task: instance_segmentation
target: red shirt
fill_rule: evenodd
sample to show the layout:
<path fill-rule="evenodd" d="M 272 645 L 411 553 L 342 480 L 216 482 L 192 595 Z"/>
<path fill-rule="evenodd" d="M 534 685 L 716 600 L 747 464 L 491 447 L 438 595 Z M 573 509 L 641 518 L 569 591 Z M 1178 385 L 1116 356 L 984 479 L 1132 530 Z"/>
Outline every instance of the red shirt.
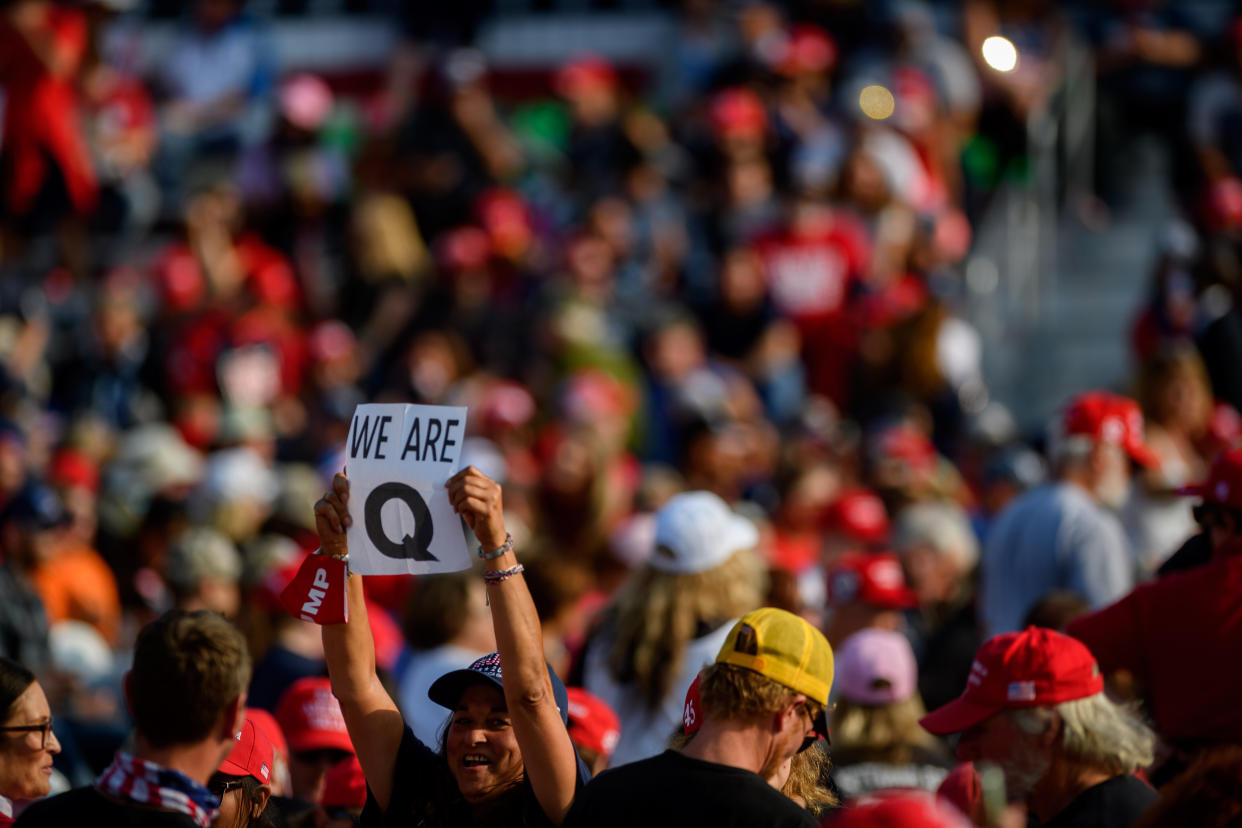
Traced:
<path fill-rule="evenodd" d="M 79 119 L 76 74 L 87 48 L 88 32 L 86 18 L 81 10 L 52 4 L 46 11 L 34 35 L 47 39 L 67 67 L 61 77 L 50 72 L 22 34 L 0 15 L 0 83 L 6 95 L 3 143 L 10 176 L 5 197 L 12 209 L 22 213 L 31 207 L 42 186 L 48 171 L 45 158 L 50 157 L 60 168 L 70 197 L 76 210 L 87 211 L 93 207 L 97 193 L 96 179 Z"/>
<path fill-rule="evenodd" d="M 1105 673 L 1126 668 L 1146 689 L 1158 733 L 1172 743 L 1187 741 L 1242 742 L 1242 705 L 1238 705 L 1238 688 L 1242 681 L 1242 567 L 1242 555 L 1231 555 L 1195 569 L 1140 586 L 1118 602 L 1070 623 L 1066 632 L 1084 642 L 1093 652 Z"/>
<path fill-rule="evenodd" d="M 858 280 L 867 266 L 871 253 L 867 230 L 857 218 L 845 211 L 835 210 L 827 213 L 811 226 L 790 230 L 758 239 L 756 246 L 761 257 L 773 302 L 781 312 L 800 323 L 818 321 L 841 312 L 846 304 L 854 282 Z"/>

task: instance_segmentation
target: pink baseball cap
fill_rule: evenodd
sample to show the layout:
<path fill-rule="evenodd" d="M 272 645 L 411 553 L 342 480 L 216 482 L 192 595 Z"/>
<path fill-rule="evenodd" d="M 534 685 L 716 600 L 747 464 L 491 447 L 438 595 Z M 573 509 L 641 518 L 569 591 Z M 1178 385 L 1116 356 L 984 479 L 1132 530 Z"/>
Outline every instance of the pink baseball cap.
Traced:
<path fill-rule="evenodd" d="M 869 628 L 851 635 L 836 652 L 836 685 L 841 696 L 852 702 L 868 705 L 885 705 L 905 701 L 917 691 L 917 666 L 913 652 L 906 638 L 898 632 Z"/>

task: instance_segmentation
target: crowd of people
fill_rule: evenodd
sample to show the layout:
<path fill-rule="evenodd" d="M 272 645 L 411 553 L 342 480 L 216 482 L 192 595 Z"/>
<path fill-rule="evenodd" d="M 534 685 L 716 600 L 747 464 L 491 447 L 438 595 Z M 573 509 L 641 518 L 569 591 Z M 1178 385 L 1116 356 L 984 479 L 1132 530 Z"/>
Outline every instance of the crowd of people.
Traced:
<path fill-rule="evenodd" d="M 273 48 L 273 22 L 248 13 L 243 0 L 194 0 L 165 37 L 125 0 L 0 0 L 0 825 L 687 825 L 1229 825 L 1242 807 L 1242 713 L 1233 700 L 1229 654 L 1242 645 L 1242 220 L 1242 26 L 1216 4 L 1029 0 L 663 3 L 668 39 L 657 61 L 625 66 L 585 53 L 512 79 L 477 48 L 490 3 L 395 4 L 396 47 L 373 77 L 310 75 Z M 1029 186 L 1025 125 L 1058 98 L 1067 42 L 1089 46 L 1099 98 L 1095 197 L 1064 205 L 1068 219 L 1099 223 L 1124 210 L 1135 135 L 1148 135 L 1167 153 L 1177 219 L 1153 243 L 1150 289 L 1132 324 L 1133 375 L 1062 401 L 1051 427 L 1030 433 L 988 393 L 979 334 L 964 313 L 964 264 L 996 188 Z M 466 406 L 467 432 L 449 496 L 482 563 L 460 574 L 348 577 L 348 622 L 322 626 L 289 615 L 279 599 L 309 555 L 348 558 L 345 436 L 362 401 Z M 982 46 L 993 35 L 1009 39 L 1019 60 L 1005 72 Z"/>

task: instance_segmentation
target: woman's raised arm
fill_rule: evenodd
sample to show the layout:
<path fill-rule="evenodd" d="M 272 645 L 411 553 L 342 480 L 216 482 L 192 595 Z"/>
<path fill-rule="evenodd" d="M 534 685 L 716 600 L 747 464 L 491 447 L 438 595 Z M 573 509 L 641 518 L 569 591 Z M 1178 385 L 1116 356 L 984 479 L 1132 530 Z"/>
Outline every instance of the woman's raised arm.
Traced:
<path fill-rule="evenodd" d="M 374 645 L 364 598 L 361 576 L 351 575 L 347 578 L 348 623 L 322 626 L 322 637 L 333 693 L 339 700 L 348 731 L 367 782 L 381 810 L 386 812 L 391 799 L 393 775 L 403 731 L 403 719 L 396 704 L 384 689 L 376 672 Z M 333 490 L 315 504 L 316 527 L 320 538 L 322 554 L 345 558 L 348 552 L 346 528 L 351 522 L 348 512 L 349 483 L 344 474 L 337 474 L 333 481 Z"/>
<path fill-rule="evenodd" d="M 572 743 L 556 703 L 543 650 L 541 625 L 504 526 L 501 487 L 472 466 L 465 468 L 446 483 L 454 509 L 461 514 L 487 552 L 504 549 L 501 555 L 486 560 L 484 573 L 503 675 L 503 689 L 512 725 L 524 760 L 526 774 L 542 810 L 554 824 L 560 825 L 572 802 L 577 781 L 577 762 Z"/>

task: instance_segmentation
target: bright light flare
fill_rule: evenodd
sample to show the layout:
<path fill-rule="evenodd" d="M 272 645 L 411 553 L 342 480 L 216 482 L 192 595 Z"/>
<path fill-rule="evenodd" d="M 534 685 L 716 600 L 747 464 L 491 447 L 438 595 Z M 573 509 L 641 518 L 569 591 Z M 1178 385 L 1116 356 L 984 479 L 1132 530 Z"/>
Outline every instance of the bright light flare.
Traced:
<path fill-rule="evenodd" d="M 993 69 L 1000 72 L 1010 72 L 1016 67 L 1018 60 L 1017 50 L 1013 43 L 1005 37 L 995 35 L 987 38 L 983 41 L 981 50 L 984 61 Z"/>
<path fill-rule="evenodd" d="M 893 94 L 886 87 L 879 85 L 869 85 L 861 90 L 859 98 L 859 105 L 864 114 L 875 120 L 883 120 L 889 118 L 895 110 L 895 100 Z"/>

